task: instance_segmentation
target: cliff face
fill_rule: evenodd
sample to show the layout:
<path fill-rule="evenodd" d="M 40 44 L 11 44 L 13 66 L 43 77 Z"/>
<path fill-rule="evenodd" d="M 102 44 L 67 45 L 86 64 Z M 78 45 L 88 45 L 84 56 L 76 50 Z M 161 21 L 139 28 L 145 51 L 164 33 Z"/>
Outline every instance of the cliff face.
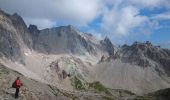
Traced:
<path fill-rule="evenodd" d="M 22 58 L 22 56 L 20 44 L 18 40 L 19 40 L 19 39 L 18 35 L 17 30 L 14 26 L 13 21 L 11 19 L 12 16 L 7 14 L 2 11 L 0 11 L 0 50 L 1 48 L 0 53 L 1 58 L 3 56 L 4 56 L 13 60 L 16 59 L 20 60 L 18 59 Z"/>
<path fill-rule="evenodd" d="M 32 45 L 32 41 L 31 36 L 24 21 L 21 16 L 20 16 L 16 13 L 12 15 L 11 14 L 10 18 L 14 27 L 15 27 L 16 31 L 26 45 L 26 47 L 27 45 L 30 49 Z"/>
<path fill-rule="evenodd" d="M 108 53 L 107 48 L 104 46 L 107 44 L 101 44 L 99 40 L 97 40 L 94 36 L 87 34 L 81 32 L 76 29 L 72 26 L 68 25 L 70 26 L 63 26 L 49 29 L 39 30 L 35 28 L 29 28 L 31 33 L 35 35 L 33 37 L 34 43 L 33 48 L 36 50 L 40 52 L 46 53 L 59 54 L 64 53 L 82 55 L 88 54 L 90 55 L 97 56 L 101 54 L 102 53 Z"/>

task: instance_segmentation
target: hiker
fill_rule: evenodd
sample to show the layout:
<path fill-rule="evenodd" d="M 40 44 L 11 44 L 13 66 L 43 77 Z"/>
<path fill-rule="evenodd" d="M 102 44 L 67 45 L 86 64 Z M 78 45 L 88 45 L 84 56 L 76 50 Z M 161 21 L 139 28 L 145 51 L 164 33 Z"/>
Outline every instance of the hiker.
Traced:
<path fill-rule="evenodd" d="M 22 83 L 19 76 L 18 78 L 17 76 L 17 78 L 14 82 L 12 86 L 14 88 L 16 88 L 15 97 L 16 98 L 20 97 L 19 96 L 19 89 L 22 85 Z"/>

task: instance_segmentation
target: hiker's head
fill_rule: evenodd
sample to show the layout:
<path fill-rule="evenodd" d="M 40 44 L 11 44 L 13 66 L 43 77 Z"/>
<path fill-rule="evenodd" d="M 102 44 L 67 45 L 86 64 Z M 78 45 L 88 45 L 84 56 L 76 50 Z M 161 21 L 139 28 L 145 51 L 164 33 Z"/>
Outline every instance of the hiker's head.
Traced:
<path fill-rule="evenodd" d="M 17 80 L 21 79 L 19 78 L 21 77 L 17 77 Z"/>

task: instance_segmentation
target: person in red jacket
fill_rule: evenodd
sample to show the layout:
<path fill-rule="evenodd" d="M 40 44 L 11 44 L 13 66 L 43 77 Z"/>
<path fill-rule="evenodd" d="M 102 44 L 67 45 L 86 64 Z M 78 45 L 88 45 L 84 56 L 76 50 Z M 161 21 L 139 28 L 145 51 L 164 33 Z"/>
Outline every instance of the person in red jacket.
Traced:
<path fill-rule="evenodd" d="M 15 94 L 15 98 L 18 98 L 19 96 L 19 89 L 22 85 L 22 81 L 21 83 L 20 77 L 17 77 L 16 81 L 15 79 L 16 90 Z"/>

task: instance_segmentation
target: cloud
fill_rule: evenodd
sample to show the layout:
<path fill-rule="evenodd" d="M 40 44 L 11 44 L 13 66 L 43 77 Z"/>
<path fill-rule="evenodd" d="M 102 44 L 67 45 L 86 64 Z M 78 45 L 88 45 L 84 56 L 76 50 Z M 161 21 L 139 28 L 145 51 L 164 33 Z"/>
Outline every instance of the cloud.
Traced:
<path fill-rule="evenodd" d="M 158 14 L 152 17 L 152 19 L 162 20 L 166 20 L 170 19 L 170 12 L 166 12 L 164 13 Z"/>
<path fill-rule="evenodd" d="M 149 13 L 154 12 L 156 8 L 157 9 L 162 8 L 167 10 L 168 12 L 170 9 L 170 0 L 0 0 L 0 7 L 4 10 L 10 13 L 12 13 L 16 12 L 23 17 L 27 24 L 27 25 L 32 24 L 37 24 L 40 29 L 45 28 L 61 25 L 65 25 L 71 24 L 81 29 L 83 28 L 88 30 L 85 31 L 87 32 L 91 32 L 93 33 L 100 38 L 105 36 L 107 35 L 113 40 L 122 42 L 126 42 L 126 40 L 124 40 L 130 37 L 136 36 L 136 34 L 142 35 L 151 34 L 152 30 L 159 28 L 160 28 L 160 24 L 159 21 L 162 20 L 166 19 L 170 20 L 170 13 L 160 13 L 156 11 L 159 14 L 150 16 L 146 14 L 141 14 L 142 10 L 148 10 Z M 96 22 L 96 18 L 97 19 L 99 28 L 96 28 L 96 26 L 88 27 L 92 24 L 90 23 Z"/>
<path fill-rule="evenodd" d="M 170 39 L 169 41 L 164 41 L 157 44 L 164 48 L 170 49 Z"/>
<path fill-rule="evenodd" d="M 27 24 L 27 26 L 31 24 L 37 25 L 39 29 L 41 29 L 53 27 L 57 24 L 53 21 L 46 19 L 32 18 L 24 18 L 24 19 Z"/>
<path fill-rule="evenodd" d="M 133 4 L 139 7 L 143 8 L 148 7 L 148 8 L 159 7 L 157 6 L 162 5 L 165 0 L 130 0 L 131 4 Z"/>
<path fill-rule="evenodd" d="M 168 41 L 167 42 L 170 46 L 170 41 Z"/>
<path fill-rule="evenodd" d="M 161 8 L 168 9 L 170 8 L 168 5 L 170 5 L 170 1 L 168 0 L 125 0 L 127 1 L 121 0 L 106 0 L 108 4 L 106 5 L 112 5 L 107 7 L 103 13 L 102 21 L 101 26 L 104 35 L 109 35 L 110 38 L 112 38 L 113 42 L 117 42 L 118 40 L 123 41 L 125 42 L 127 38 L 127 41 L 130 37 L 133 38 L 135 40 L 134 36 L 135 37 L 140 36 L 147 37 L 152 33 L 152 31 L 161 27 L 159 22 L 158 19 L 169 19 L 169 13 L 159 15 L 159 16 L 154 15 L 155 18 L 153 20 L 152 16 L 144 15 L 146 14 L 141 14 L 141 10 L 145 9 L 146 10 L 151 11 L 151 12 Z"/>
<path fill-rule="evenodd" d="M 170 25 L 169 20 L 170 22 L 170 12 L 162 12 L 164 13 L 155 14 L 150 17 L 150 19 L 151 19 L 153 23 L 151 23 L 149 24 L 154 27 L 151 28 L 156 29 L 161 29 L 170 28 L 169 23 Z"/>
<path fill-rule="evenodd" d="M 139 9 L 136 8 L 132 6 L 129 6 L 122 8 L 118 10 L 117 9 L 113 9 L 109 11 L 107 11 L 104 15 L 104 16 L 102 20 L 103 22 L 102 21 L 102 26 L 103 30 L 109 33 L 117 34 L 121 35 L 125 35 L 129 33 L 133 28 L 141 26 L 146 22 L 148 21 L 148 18 L 145 16 L 143 16 L 139 15 Z"/>
<path fill-rule="evenodd" d="M 89 29 L 87 33 L 91 33 L 90 34 L 92 33 L 97 39 L 102 40 L 103 38 L 101 33 L 97 32 L 95 31 L 97 30 L 90 29 L 90 31 Z"/>
<path fill-rule="evenodd" d="M 104 2 L 104 4 L 115 6 L 113 7 L 115 8 L 119 6 L 123 7 L 128 6 L 134 6 L 141 9 L 144 8 L 151 8 L 160 7 L 164 6 L 168 8 L 170 4 L 169 5 L 170 1 L 168 0 L 103 0 Z"/>
<path fill-rule="evenodd" d="M 42 19 L 42 22 L 44 19 L 48 19 L 48 21 L 61 20 L 62 20 L 74 23 L 81 26 L 82 25 L 86 25 L 93 20 L 94 20 L 99 13 L 100 11 L 100 4 L 99 0 L 0 0 L 0 4 L 1 8 L 10 13 L 12 13 L 16 12 L 20 14 L 23 17 L 28 19 L 29 18 L 33 21 L 32 19 L 38 19 Z"/>

